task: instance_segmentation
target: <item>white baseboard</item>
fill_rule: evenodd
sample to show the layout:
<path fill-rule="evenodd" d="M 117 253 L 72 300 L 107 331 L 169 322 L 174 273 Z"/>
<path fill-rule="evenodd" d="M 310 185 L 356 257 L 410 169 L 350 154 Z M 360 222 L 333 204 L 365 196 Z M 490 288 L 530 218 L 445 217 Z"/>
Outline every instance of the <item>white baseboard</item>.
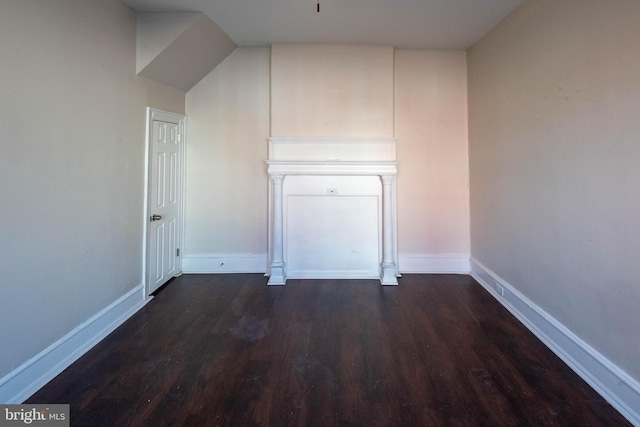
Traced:
<path fill-rule="evenodd" d="M 213 273 L 265 273 L 267 270 L 267 254 L 229 254 L 205 253 L 203 254 L 187 254 L 182 257 L 182 269 L 185 274 Z"/>
<path fill-rule="evenodd" d="M 235 254 L 203 253 L 201 254 L 187 254 L 182 257 L 182 269 L 185 274 L 230 273 L 267 273 L 267 254 Z M 404 253 L 398 255 L 399 273 L 445 273 L 468 274 L 470 270 L 469 253 L 421 254 Z M 322 278 L 351 278 L 355 276 L 349 272 L 345 274 L 330 274 L 322 276 Z M 286 275 L 290 278 L 301 278 L 312 277 L 307 274 L 301 274 L 291 271 Z M 364 277 L 361 273 L 357 273 L 358 277 Z M 371 276 L 378 277 L 377 273 Z M 317 278 L 321 278 L 314 273 Z"/>
<path fill-rule="evenodd" d="M 635 426 L 640 426 L 640 383 L 572 332 L 560 322 L 542 309 L 489 269 L 475 259 L 471 259 L 471 275 L 506 308 L 573 370 Z"/>
<path fill-rule="evenodd" d="M 377 271 L 361 270 L 363 271 L 351 270 L 319 270 L 315 271 L 311 270 L 300 270 L 296 271 L 287 271 L 287 279 L 373 279 L 380 280 L 380 273 Z"/>
<path fill-rule="evenodd" d="M 401 274 L 407 274 L 416 273 L 420 274 L 441 273 L 470 274 L 469 253 L 446 253 L 442 254 L 404 253 L 398 254 L 398 267 Z"/>
<path fill-rule="evenodd" d="M 23 402 L 79 358 L 119 326 L 147 303 L 151 298 L 145 299 L 143 292 L 144 286 L 140 284 L 124 295 L 33 357 L 0 379 L 0 403 L 15 404 Z"/>

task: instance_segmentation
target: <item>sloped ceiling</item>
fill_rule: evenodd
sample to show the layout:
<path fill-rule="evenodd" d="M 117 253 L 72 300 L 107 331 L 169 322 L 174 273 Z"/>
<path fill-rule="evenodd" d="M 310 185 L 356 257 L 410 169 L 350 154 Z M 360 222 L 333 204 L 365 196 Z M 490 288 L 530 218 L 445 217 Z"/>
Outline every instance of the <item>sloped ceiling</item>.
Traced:
<path fill-rule="evenodd" d="M 357 43 L 391 45 L 402 48 L 463 49 L 468 48 L 523 2 L 523 0 L 122 0 L 136 11 L 149 12 L 205 12 L 238 46 L 261 46 L 279 43 Z M 320 5 L 320 13 L 316 12 L 318 1 Z"/>
<path fill-rule="evenodd" d="M 146 67 L 163 51 L 183 33 L 192 24 L 203 14 L 192 11 L 191 13 L 139 13 L 137 16 L 137 57 L 136 72 L 139 73 Z"/>
<path fill-rule="evenodd" d="M 136 66 L 138 74 L 186 92 L 210 72 L 232 52 L 236 46 L 232 40 L 204 13 L 175 12 L 177 13 L 138 13 L 137 20 L 137 57 Z"/>

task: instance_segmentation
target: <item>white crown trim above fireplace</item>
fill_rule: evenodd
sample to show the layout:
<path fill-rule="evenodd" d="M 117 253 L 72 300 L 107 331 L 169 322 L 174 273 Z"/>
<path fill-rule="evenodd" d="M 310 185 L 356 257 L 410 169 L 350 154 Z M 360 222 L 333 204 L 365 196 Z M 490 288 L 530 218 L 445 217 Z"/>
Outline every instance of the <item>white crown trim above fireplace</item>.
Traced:
<path fill-rule="evenodd" d="M 269 199 L 269 242 L 268 265 L 269 285 L 284 285 L 288 278 L 366 278 L 379 277 L 383 285 L 398 285 L 396 189 L 397 164 L 395 160 L 395 139 L 322 139 L 270 138 L 268 168 L 270 178 Z M 304 213 L 305 206 L 299 203 L 300 199 L 308 200 L 309 210 Z M 294 211 L 290 211 L 290 203 L 296 203 Z M 336 231 L 332 237 L 324 235 Z M 302 257 L 298 250 L 306 251 Z M 294 267 L 289 270 L 290 259 Z M 322 215 L 318 219 L 312 215 Z M 360 254 L 367 259 L 358 258 Z"/>
<path fill-rule="evenodd" d="M 268 170 L 270 175 L 310 175 L 359 176 L 376 175 L 381 176 L 388 175 L 393 176 L 397 174 L 397 166 L 396 162 L 385 162 L 381 161 L 371 162 L 364 161 L 360 162 L 352 161 L 267 161 L 269 168 Z"/>

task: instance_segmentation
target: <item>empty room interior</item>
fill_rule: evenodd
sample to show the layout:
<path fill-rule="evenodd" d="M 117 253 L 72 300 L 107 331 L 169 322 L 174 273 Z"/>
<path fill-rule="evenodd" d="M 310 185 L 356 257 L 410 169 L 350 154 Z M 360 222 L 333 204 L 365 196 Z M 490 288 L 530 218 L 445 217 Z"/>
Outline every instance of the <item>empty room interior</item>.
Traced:
<path fill-rule="evenodd" d="M 122 425 L 129 415 L 141 425 L 640 425 L 640 3 L 636 0 L 345 1 L 225 0 L 7 0 L 0 5 L 0 125 L 3 145 L 0 222 L 0 404 L 69 403 L 72 424 Z"/>

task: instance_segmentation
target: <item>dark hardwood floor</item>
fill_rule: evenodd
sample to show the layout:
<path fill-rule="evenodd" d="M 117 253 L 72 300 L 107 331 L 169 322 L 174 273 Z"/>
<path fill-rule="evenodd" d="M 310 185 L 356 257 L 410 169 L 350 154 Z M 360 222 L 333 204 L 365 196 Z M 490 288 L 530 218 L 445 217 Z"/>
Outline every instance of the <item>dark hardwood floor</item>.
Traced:
<path fill-rule="evenodd" d="M 288 280 L 286 287 L 267 287 L 265 277 L 257 274 L 232 275 L 187 275 L 174 279 L 143 309 L 27 401 L 31 403 L 70 403 L 72 426 L 160 426 L 164 425 L 221 426 L 621 426 L 630 424 L 528 331 L 470 277 L 454 275 L 404 275 L 398 287 L 383 287 L 375 280 Z"/>

